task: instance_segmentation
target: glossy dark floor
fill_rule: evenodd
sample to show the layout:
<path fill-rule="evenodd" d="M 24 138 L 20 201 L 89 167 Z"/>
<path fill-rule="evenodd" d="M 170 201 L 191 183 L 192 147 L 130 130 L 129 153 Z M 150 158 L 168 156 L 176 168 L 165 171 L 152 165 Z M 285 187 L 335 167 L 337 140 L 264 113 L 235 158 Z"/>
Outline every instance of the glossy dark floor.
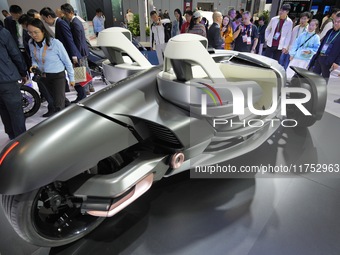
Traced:
<path fill-rule="evenodd" d="M 130 206 L 114 217 L 106 220 L 94 231 L 83 239 L 69 245 L 52 249 L 35 247 L 22 241 L 12 229 L 0 208 L 0 255 L 45 255 L 49 254 L 68 255 L 100 254 L 104 255 L 127 254 L 140 255 L 167 254 L 176 255 L 181 254 L 190 255 L 208 254 L 245 255 L 301 255 L 339 254 L 340 248 L 340 192 L 340 174 L 318 174 L 308 173 L 297 175 L 291 175 L 285 178 L 280 177 L 276 174 L 256 175 L 247 179 L 190 179 L 189 172 L 159 181 L 144 195 Z M 310 128 L 299 130 L 287 128 L 278 130 L 267 142 L 253 152 L 230 161 L 231 165 L 287 164 L 320 163 L 333 164 L 340 163 L 339 157 L 340 139 L 339 133 L 340 119 L 326 112 L 321 122 Z"/>

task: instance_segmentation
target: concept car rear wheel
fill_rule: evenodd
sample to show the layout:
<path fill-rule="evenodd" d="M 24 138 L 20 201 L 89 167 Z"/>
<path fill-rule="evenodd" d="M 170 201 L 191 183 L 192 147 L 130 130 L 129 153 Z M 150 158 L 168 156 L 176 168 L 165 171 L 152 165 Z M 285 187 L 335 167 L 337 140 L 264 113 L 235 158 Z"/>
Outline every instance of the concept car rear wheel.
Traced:
<path fill-rule="evenodd" d="M 51 247 L 64 245 L 80 239 L 98 226 L 105 218 L 100 218 L 82 214 L 80 210 L 80 201 L 70 195 L 66 184 L 60 182 L 56 182 L 39 189 L 25 194 L 10 196 L 12 195 L 3 195 L 2 200 L 4 210 L 8 219 L 17 233 L 25 240 L 33 244 L 40 246 Z"/>
<path fill-rule="evenodd" d="M 287 117 L 288 119 L 292 119 L 296 121 L 298 127 L 307 127 L 311 126 L 315 123 L 317 119 L 313 115 L 306 115 L 302 112 L 293 104 L 289 104 L 288 106 L 287 104 Z M 298 75 L 294 75 L 289 86 L 291 87 L 295 87 L 307 89 L 312 95 L 313 91 L 310 85 L 307 80 L 307 79 L 299 77 Z M 313 94 L 310 101 L 309 99 L 309 102 L 303 104 L 303 105 L 308 111 L 312 113 L 313 107 Z M 302 98 L 305 96 L 304 95 L 297 93 L 290 93 L 290 98 Z"/>

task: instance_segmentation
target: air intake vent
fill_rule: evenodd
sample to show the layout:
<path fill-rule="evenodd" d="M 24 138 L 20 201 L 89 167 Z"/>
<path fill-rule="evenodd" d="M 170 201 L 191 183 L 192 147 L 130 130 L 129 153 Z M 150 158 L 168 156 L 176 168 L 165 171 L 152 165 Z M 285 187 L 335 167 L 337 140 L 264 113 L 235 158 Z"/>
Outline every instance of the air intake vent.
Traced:
<path fill-rule="evenodd" d="M 164 145 L 169 146 L 169 147 L 178 149 L 183 147 L 182 143 L 180 142 L 176 136 L 171 130 L 166 127 L 152 122 L 146 121 L 145 123 L 148 128 L 149 128 L 150 132 L 157 143 L 161 143 Z"/>

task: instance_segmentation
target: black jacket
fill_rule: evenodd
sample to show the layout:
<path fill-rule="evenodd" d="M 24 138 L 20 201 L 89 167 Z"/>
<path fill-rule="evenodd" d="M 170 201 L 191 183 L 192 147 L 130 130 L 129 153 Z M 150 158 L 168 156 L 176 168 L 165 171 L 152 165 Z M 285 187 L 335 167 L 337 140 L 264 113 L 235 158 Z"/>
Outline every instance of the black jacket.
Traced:
<path fill-rule="evenodd" d="M 0 83 L 4 83 L 11 82 L 19 80 L 26 75 L 27 68 L 21 53 L 13 39 L 9 31 L 2 27 L 0 27 Z"/>
<path fill-rule="evenodd" d="M 331 42 L 326 53 L 327 57 L 322 58 L 322 64 L 327 65 L 325 66 L 330 66 L 334 63 L 340 65 L 340 46 L 339 48 L 340 42 L 340 34 L 337 35 L 335 39 Z M 317 52 L 313 57 L 310 62 L 309 66 L 311 67 L 315 65 L 315 60 L 319 57 L 322 49 L 331 33 L 333 37 L 335 33 L 334 29 L 330 29 L 326 34 L 323 39 L 322 38 L 321 44 Z"/>
<path fill-rule="evenodd" d="M 63 20 L 59 18 L 56 20 L 55 27 L 55 38 L 62 42 L 68 54 L 70 59 L 72 60 L 72 57 L 75 56 L 79 59 L 83 58 L 82 57 L 79 51 L 74 42 L 71 30 L 69 25 Z"/>
<path fill-rule="evenodd" d="M 80 20 L 76 17 L 70 22 L 70 26 L 74 42 L 82 57 L 87 57 L 89 54 L 89 50 L 86 41 L 85 33 L 84 28 Z"/>
<path fill-rule="evenodd" d="M 220 27 L 217 23 L 213 23 L 209 29 L 208 32 L 208 41 L 209 47 L 216 49 L 223 49 L 222 44 L 223 46 L 224 41 L 222 37 L 221 36 Z"/>
<path fill-rule="evenodd" d="M 9 31 L 13 38 L 17 46 L 18 46 L 18 33 L 16 25 L 16 21 L 12 19 L 12 16 L 8 16 L 5 20 L 5 28 Z M 29 52 L 29 48 L 28 43 L 31 38 L 28 34 L 28 33 L 24 28 L 23 30 L 23 44 L 26 51 Z"/>

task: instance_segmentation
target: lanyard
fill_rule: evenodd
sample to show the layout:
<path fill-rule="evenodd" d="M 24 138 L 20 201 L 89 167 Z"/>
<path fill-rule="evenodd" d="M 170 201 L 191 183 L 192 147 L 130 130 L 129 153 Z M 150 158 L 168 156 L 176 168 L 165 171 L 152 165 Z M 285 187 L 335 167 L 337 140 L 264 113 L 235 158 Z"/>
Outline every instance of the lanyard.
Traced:
<path fill-rule="evenodd" d="M 251 37 L 252 31 L 252 23 L 248 25 L 246 25 L 244 32 L 243 30 L 243 34 L 248 36 L 248 37 Z M 249 35 L 248 35 L 248 31 L 249 31 Z M 248 28 L 249 26 L 249 29 Z"/>
<path fill-rule="evenodd" d="M 330 33 L 327 39 L 325 44 L 331 44 L 338 35 L 340 31 L 340 29 L 332 39 L 329 43 L 330 36 L 333 34 L 333 31 Z"/>
<path fill-rule="evenodd" d="M 300 34 L 300 30 L 301 26 L 300 25 L 297 33 L 296 38 L 306 30 L 306 26 L 304 27 L 302 32 Z"/>
<path fill-rule="evenodd" d="M 46 43 L 45 43 L 42 56 L 42 64 L 44 67 L 45 60 L 47 49 L 48 47 Z M 39 58 L 38 58 L 36 46 L 34 46 L 34 57 L 37 63 L 39 63 Z"/>
<path fill-rule="evenodd" d="M 275 32 L 280 32 L 280 35 L 282 30 L 282 29 L 286 20 L 288 19 L 286 18 L 282 24 L 282 25 L 280 28 L 281 19 L 279 19 L 277 26 L 275 30 Z"/>

